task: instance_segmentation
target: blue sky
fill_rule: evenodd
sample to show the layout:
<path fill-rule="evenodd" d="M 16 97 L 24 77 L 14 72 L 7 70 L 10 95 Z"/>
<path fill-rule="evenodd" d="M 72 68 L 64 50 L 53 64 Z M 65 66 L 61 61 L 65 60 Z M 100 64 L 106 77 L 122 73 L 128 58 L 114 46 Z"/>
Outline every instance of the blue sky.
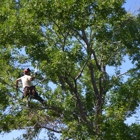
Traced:
<path fill-rule="evenodd" d="M 129 11 L 132 12 L 134 15 L 136 12 L 140 7 L 140 0 L 126 0 L 126 2 L 124 6 L 128 12 Z M 7 134 L 6 132 L 4 135 L 0 135 L 0 140 L 13 140 L 13 138 L 15 138 L 23 134 L 24 132 L 24 130 L 20 131 L 13 131 Z M 122 73 L 127 71 L 132 65 L 130 65 L 127 61 L 123 63 L 121 70 Z M 38 136 L 41 138 L 43 138 L 45 135 L 43 132 Z M 129 119 L 128 122 L 129 123 L 133 122 L 133 120 L 131 119 Z"/>
<path fill-rule="evenodd" d="M 131 11 L 134 15 L 139 8 L 140 10 L 140 0 L 126 0 L 126 2 L 124 6 L 127 11 Z"/>

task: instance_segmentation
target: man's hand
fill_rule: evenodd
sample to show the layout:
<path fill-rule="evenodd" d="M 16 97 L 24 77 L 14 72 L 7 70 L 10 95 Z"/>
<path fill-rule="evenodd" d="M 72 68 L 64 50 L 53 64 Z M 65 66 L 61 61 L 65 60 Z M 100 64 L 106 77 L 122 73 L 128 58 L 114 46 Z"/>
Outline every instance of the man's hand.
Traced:
<path fill-rule="evenodd" d="M 32 81 L 36 78 L 37 74 L 37 72 L 35 72 L 33 77 L 30 78 L 30 81 Z"/>

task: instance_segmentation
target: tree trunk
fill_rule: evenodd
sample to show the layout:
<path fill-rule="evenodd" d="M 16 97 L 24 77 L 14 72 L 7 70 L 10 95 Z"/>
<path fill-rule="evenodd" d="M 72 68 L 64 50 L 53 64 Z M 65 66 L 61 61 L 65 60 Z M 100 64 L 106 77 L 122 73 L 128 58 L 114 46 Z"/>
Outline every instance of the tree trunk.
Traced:
<path fill-rule="evenodd" d="M 102 122 L 102 94 L 99 94 L 96 99 L 95 104 L 95 130 L 97 134 L 100 134 L 100 125 Z"/>

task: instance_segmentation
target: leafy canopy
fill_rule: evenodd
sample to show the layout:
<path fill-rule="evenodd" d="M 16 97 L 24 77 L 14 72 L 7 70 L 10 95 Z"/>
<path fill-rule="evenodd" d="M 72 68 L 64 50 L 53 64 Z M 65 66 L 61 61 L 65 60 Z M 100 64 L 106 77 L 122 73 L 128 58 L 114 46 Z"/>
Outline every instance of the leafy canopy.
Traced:
<path fill-rule="evenodd" d="M 43 128 L 49 131 L 45 134 L 51 139 L 57 139 L 54 134 L 60 134 L 62 139 L 73 139 L 77 140 L 82 139 L 104 139 L 117 140 L 124 139 L 129 140 L 134 139 L 138 140 L 140 136 L 140 125 L 136 123 L 129 125 L 125 123 L 126 119 L 134 114 L 140 102 L 139 85 L 139 56 L 140 35 L 139 31 L 140 27 L 140 15 L 135 16 L 126 12 L 122 6 L 125 0 L 108 0 L 104 1 L 100 0 L 27 0 L 4 0 L 0 2 L 0 39 L 0 48 L 1 52 L 0 57 L 0 65 L 1 69 L 0 78 L 0 87 L 1 91 L 0 96 L 0 115 L 1 119 L 0 124 L 0 128 L 1 132 L 8 132 L 15 130 L 26 129 L 27 133 L 23 135 L 21 139 L 32 139 L 38 135 Z M 24 64 L 30 64 L 31 70 L 38 66 L 39 70 L 38 76 L 34 84 L 38 85 L 36 88 L 39 93 L 45 100 L 47 105 L 45 107 L 38 102 L 33 100 L 29 101 L 30 106 L 26 106 L 26 102 L 23 102 L 21 98 L 22 94 L 22 89 L 17 93 L 15 89 L 15 80 L 21 76 Z M 130 61 L 135 67 L 127 71 L 128 78 L 124 80 L 123 75 L 119 75 L 119 68 L 125 60 L 126 56 L 129 57 Z M 117 69 L 112 76 L 107 68 L 112 66 Z"/>

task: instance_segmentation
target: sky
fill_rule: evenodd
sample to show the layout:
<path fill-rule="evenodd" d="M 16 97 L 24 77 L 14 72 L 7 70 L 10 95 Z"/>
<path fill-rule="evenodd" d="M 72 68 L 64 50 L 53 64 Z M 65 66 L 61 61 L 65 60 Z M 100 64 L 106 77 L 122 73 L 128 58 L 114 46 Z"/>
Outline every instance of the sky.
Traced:
<path fill-rule="evenodd" d="M 134 15 L 136 12 L 136 11 L 140 9 L 140 0 L 126 0 L 126 2 L 124 6 L 127 11 L 131 11 Z"/>
<path fill-rule="evenodd" d="M 140 7 L 140 0 L 126 0 L 126 3 L 124 5 L 125 9 L 129 12 L 133 12 L 131 13 L 136 14 L 136 12 Z M 16 138 L 21 135 L 26 131 L 23 130 L 21 131 L 13 131 L 9 133 L 5 133 L 4 135 L 0 135 L 0 140 L 14 140 L 12 139 Z M 122 64 L 121 72 L 123 73 L 127 71 L 130 67 L 132 67 L 132 65 L 131 65 L 127 61 Z M 131 118 L 127 120 L 129 124 L 130 123 L 131 123 L 136 120 L 133 119 Z M 43 138 L 45 135 L 43 131 L 41 134 L 40 132 L 39 138 Z"/>

